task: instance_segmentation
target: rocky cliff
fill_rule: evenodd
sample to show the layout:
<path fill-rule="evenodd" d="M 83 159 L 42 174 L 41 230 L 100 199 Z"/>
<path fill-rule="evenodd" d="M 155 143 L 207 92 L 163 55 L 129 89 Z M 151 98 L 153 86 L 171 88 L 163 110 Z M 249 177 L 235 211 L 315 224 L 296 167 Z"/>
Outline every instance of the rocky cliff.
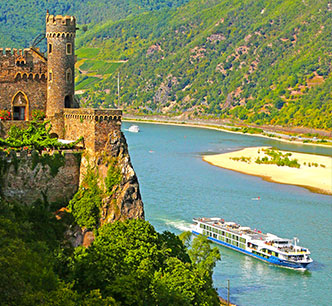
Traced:
<path fill-rule="evenodd" d="M 143 204 L 140 193 L 138 180 L 130 160 L 127 143 L 125 137 L 121 131 L 113 131 L 108 138 L 109 140 L 102 151 L 89 156 L 83 156 L 82 162 L 81 183 L 86 172 L 86 168 L 88 164 L 96 169 L 99 180 L 99 184 L 102 189 L 108 189 L 105 182 L 106 181 L 111 169 L 118 169 L 120 173 L 120 178 L 118 184 L 115 184 L 109 192 L 105 192 L 103 196 L 103 202 L 101 214 L 101 224 L 129 218 L 137 218 L 144 219 L 144 213 Z"/>
<path fill-rule="evenodd" d="M 16 202 L 31 205 L 38 201 L 53 203 L 66 206 L 74 196 L 77 191 L 86 187 L 82 185 L 88 167 L 92 169 L 97 178 L 101 192 L 100 219 L 100 224 L 131 218 L 139 218 L 144 219 L 143 203 L 140 194 L 138 180 L 130 160 L 126 139 L 121 131 L 116 130 L 110 134 L 104 149 L 100 152 L 72 152 L 60 153 L 56 152 L 40 154 L 36 151 L 29 153 L 24 150 L 18 153 L 12 152 L 8 154 L 0 151 L 0 197 L 9 202 Z M 118 180 L 113 182 L 107 191 L 107 184 L 108 176 L 118 172 Z"/>

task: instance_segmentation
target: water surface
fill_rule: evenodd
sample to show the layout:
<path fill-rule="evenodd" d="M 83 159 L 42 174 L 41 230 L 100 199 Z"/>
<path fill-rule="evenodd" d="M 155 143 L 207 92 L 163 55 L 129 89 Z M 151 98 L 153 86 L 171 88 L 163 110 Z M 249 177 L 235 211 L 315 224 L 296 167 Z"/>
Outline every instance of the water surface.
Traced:
<path fill-rule="evenodd" d="M 290 144 L 266 138 L 249 136 L 196 128 L 138 123 L 141 133 L 130 133 L 125 130 L 132 124 L 124 122 L 123 127 L 128 143 L 130 155 L 139 180 L 147 220 L 159 231 L 168 230 L 178 234 L 183 230 L 188 230 L 193 217 L 211 217 L 216 216 L 286 238 L 298 237 L 301 245 L 310 249 L 314 262 L 308 272 L 300 272 L 276 267 L 220 246 L 222 257 L 214 272 L 214 284 L 221 296 L 227 297 L 226 286 L 229 278 L 231 286 L 231 301 L 239 305 L 330 305 L 332 297 L 331 291 L 332 283 L 332 241 L 331 237 L 332 205 L 332 196 L 313 193 L 302 187 L 267 182 L 259 178 L 216 167 L 203 162 L 201 158 L 201 154 L 229 152 L 251 146 L 271 146 L 284 150 L 321 154 L 332 156 L 331 148 Z M 261 201 L 250 200 L 259 196 Z"/>

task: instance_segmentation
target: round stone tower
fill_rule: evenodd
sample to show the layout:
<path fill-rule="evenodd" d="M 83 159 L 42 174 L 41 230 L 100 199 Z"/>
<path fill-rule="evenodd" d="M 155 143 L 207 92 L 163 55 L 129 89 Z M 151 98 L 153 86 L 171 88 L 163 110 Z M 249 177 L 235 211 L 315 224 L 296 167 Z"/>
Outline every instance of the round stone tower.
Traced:
<path fill-rule="evenodd" d="M 48 54 L 47 95 L 46 115 L 51 120 L 54 130 L 57 130 L 56 126 L 56 122 L 53 122 L 52 118 L 60 118 L 64 108 L 70 108 L 74 107 L 74 73 L 75 57 L 74 52 L 75 48 L 74 43 L 76 31 L 76 19 L 72 16 L 51 15 L 47 12 L 46 19 L 46 33 Z"/>

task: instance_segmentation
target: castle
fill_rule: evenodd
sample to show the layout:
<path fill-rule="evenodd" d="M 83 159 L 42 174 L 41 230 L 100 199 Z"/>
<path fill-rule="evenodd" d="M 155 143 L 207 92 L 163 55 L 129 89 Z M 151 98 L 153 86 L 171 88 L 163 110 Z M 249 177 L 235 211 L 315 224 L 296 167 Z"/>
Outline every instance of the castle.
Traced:
<path fill-rule="evenodd" d="M 75 99 L 74 68 L 76 60 L 75 51 L 76 19 L 72 16 L 50 15 L 47 11 L 46 19 L 47 58 L 35 47 L 22 50 L 0 49 L 0 111 L 7 111 L 9 119 L 0 121 L 0 137 L 4 137 L 12 125 L 24 126 L 32 119 L 32 115 L 35 110 L 43 111 L 52 125 L 52 133 L 54 137 L 69 140 L 75 140 L 83 135 L 85 148 L 93 152 L 102 151 L 110 137 L 116 138 L 120 137 L 122 110 L 79 108 L 79 104 Z"/>

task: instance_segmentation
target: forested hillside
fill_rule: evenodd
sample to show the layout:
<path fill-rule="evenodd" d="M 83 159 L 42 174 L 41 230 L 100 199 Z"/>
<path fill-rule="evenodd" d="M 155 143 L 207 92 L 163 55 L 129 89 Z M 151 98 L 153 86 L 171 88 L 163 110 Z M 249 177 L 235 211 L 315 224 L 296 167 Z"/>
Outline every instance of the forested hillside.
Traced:
<path fill-rule="evenodd" d="M 115 73 L 105 74 L 96 66 L 103 67 L 103 62 L 110 65 L 112 61 L 126 61 L 113 68 L 120 70 L 121 94 L 121 102 L 130 113 L 181 115 L 185 118 L 198 117 L 236 118 L 250 123 L 304 126 L 327 129 L 332 129 L 332 77 L 331 73 L 332 45 L 332 5 L 329 1 L 301 0 L 270 1 L 266 0 L 193 0 L 179 8 L 149 12 L 119 20 L 97 25 L 79 37 L 78 46 L 82 48 L 77 53 L 82 60 L 79 65 L 85 63 L 84 73 L 79 76 L 77 80 L 80 86 L 83 104 L 94 106 L 100 105 L 104 107 L 113 106 L 117 90 Z"/>
<path fill-rule="evenodd" d="M 113 107 L 117 96 L 117 75 L 120 71 L 121 103 L 128 112 L 140 114 L 163 114 L 188 118 L 232 118 L 250 123 L 292 126 L 303 126 L 326 129 L 332 129 L 332 77 L 331 73 L 332 45 L 332 3 L 328 0 L 177 0 L 118 0 L 84 0 L 79 2 L 71 0 L 51 0 L 46 3 L 32 0 L 15 1 L 0 2 L 0 45 L 21 47 L 28 46 L 37 33 L 43 32 L 46 8 L 57 14 L 75 14 L 82 30 L 78 32 L 78 59 L 76 75 L 76 85 L 83 106 L 94 106 Z M 88 31 L 83 25 L 88 24 Z"/>
<path fill-rule="evenodd" d="M 78 1 L 72 0 L 50 0 L 46 1 L 30 0 L 23 0 L 19 1 L 11 0 L 0 1 L 0 47 L 13 47 L 20 48 L 29 47 L 34 38 L 39 34 L 45 32 L 45 16 L 47 8 L 51 14 L 74 15 L 77 17 L 79 24 L 94 24 L 109 20 L 118 20 L 126 17 L 130 15 L 136 15 L 146 11 L 150 11 L 179 6 L 188 0 L 82 0 Z"/>

